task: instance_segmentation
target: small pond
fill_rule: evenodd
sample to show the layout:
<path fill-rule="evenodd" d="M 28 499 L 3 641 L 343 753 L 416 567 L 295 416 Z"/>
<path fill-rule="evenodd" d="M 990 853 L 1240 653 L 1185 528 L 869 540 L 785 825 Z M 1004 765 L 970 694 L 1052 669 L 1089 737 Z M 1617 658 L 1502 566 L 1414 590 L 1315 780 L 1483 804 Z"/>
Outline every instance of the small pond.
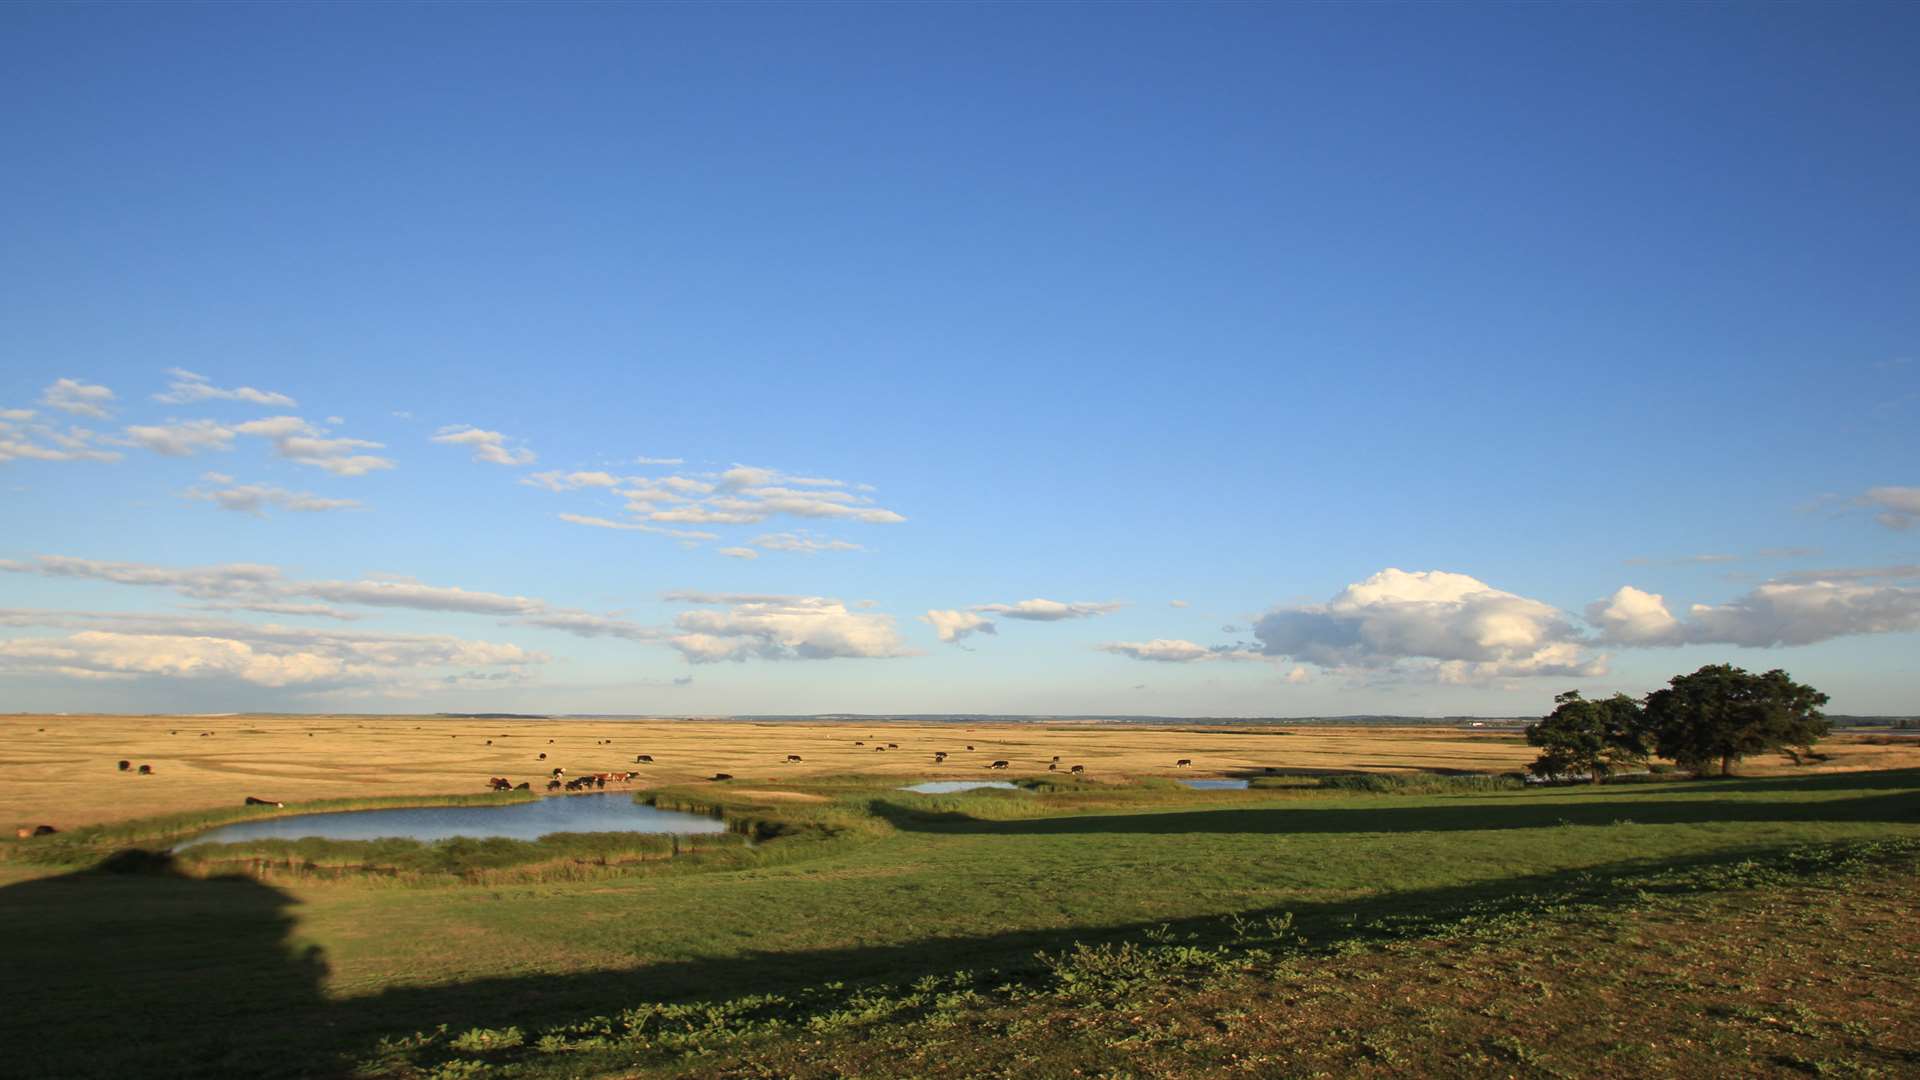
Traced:
<path fill-rule="evenodd" d="M 1017 790 L 1017 785 L 1006 781 L 932 781 L 904 787 L 899 790 L 924 794 L 948 794 L 980 789 L 1004 789 Z"/>
<path fill-rule="evenodd" d="M 1196 779 L 1194 780 L 1182 780 L 1181 783 L 1190 788 L 1201 790 L 1241 790 L 1249 788 L 1249 781 L 1244 779 Z"/>
<path fill-rule="evenodd" d="M 696 814 L 664 810 L 634 802 L 629 793 L 598 793 L 585 795 L 546 797 L 530 802 L 494 806 L 426 807 L 297 815 L 240 822 L 194 837 L 189 843 L 316 837 L 338 840 L 401 838 L 430 842 L 458 837 L 532 840 L 558 832 L 714 833 L 726 831 L 723 820 Z"/>

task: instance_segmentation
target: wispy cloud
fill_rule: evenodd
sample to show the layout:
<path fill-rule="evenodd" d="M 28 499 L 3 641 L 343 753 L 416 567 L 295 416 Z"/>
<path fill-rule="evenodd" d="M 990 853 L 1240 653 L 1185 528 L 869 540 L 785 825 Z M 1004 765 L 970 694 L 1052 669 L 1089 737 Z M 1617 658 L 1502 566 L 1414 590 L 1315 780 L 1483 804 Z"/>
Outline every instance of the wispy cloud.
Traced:
<path fill-rule="evenodd" d="M 110 418 L 110 405 L 117 396 L 106 386 L 87 383 L 69 378 L 61 378 L 44 389 L 40 401 L 43 405 L 69 413 L 97 419 Z"/>
<path fill-rule="evenodd" d="M 154 396 L 154 400 L 171 404 L 186 404 L 210 400 L 238 401 L 261 406 L 283 408 L 297 407 L 297 402 L 285 394 L 260 390 L 246 386 L 230 389 L 213 386 L 206 376 L 177 368 L 167 370 L 171 380 L 168 390 Z"/>
<path fill-rule="evenodd" d="M 1019 620 L 1047 622 L 1094 617 L 1109 614 L 1125 606 L 1123 602 L 1062 602 L 1040 598 L 1011 603 L 994 603 L 975 605 L 971 610 Z"/>
<path fill-rule="evenodd" d="M 499 432 L 482 429 L 468 425 L 453 425 L 440 428 L 430 441 L 437 443 L 464 446 L 471 449 L 473 461 L 508 466 L 528 465 L 537 459 L 533 450 L 523 448 L 511 448 L 507 446 L 507 436 Z"/>
<path fill-rule="evenodd" d="M 218 473 L 206 473 L 202 478 L 202 485 L 190 488 L 182 494 L 185 498 L 211 502 L 225 510 L 263 516 L 269 507 L 292 512 L 320 512 L 361 509 L 363 505 L 356 500 L 322 497 L 311 493 L 290 491 L 271 484 L 237 482 L 233 477 Z"/>

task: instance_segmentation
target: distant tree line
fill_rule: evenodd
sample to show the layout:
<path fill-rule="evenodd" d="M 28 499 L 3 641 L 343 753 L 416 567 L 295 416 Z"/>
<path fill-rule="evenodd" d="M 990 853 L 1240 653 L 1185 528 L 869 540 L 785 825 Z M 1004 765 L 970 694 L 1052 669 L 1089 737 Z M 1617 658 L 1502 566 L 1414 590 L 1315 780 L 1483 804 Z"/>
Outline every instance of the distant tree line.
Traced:
<path fill-rule="evenodd" d="M 1670 680 L 1668 686 L 1637 700 L 1621 693 L 1604 700 L 1587 700 L 1576 690 L 1557 695 L 1554 711 L 1526 729 L 1527 742 L 1543 751 L 1528 771 L 1548 779 L 1586 777 L 1597 783 L 1614 774 L 1644 766 L 1651 756 L 1667 759 L 1698 776 L 1730 776 L 1743 757 L 1781 751 L 1799 762 L 1813 755 L 1812 746 L 1831 729 L 1821 709 L 1830 697 L 1776 669 L 1757 675 L 1730 665 L 1709 665 Z"/>

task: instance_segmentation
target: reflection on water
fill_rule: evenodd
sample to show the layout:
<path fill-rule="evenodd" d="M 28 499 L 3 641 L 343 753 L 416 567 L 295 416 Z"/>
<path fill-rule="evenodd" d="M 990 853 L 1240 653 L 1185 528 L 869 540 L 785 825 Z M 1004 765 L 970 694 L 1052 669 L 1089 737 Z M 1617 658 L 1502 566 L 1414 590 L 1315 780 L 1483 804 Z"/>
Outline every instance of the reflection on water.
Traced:
<path fill-rule="evenodd" d="M 558 832 L 714 833 L 726 831 L 720 819 L 637 804 L 628 793 L 598 793 L 587 795 L 553 797 L 495 807 L 434 807 L 372 810 L 289 816 L 236 823 L 196 837 L 190 843 L 317 837 L 340 840 L 395 838 L 436 841 L 454 837 L 532 839 Z"/>
<path fill-rule="evenodd" d="M 901 788 L 904 791 L 926 794 L 947 794 L 979 789 L 1017 789 L 1015 784 L 1005 781 L 934 781 L 921 783 Z"/>
<path fill-rule="evenodd" d="M 1184 785 L 1194 789 L 1203 790 L 1238 790 L 1247 789 L 1250 781 L 1243 779 L 1196 779 L 1179 781 Z"/>

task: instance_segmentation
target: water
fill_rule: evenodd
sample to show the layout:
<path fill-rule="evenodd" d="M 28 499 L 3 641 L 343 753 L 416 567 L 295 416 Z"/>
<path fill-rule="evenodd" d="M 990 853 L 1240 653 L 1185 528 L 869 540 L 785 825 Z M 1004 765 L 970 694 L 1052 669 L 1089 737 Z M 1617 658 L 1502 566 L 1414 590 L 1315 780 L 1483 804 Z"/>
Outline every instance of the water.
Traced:
<path fill-rule="evenodd" d="M 1018 789 L 1015 784 L 1005 781 L 936 781 L 921 783 L 905 787 L 899 790 L 924 794 L 948 794 L 980 789 Z"/>
<path fill-rule="evenodd" d="M 1181 783 L 1190 788 L 1201 790 L 1241 790 L 1249 788 L 1249 781 L 1244 779 L 1196 779 L 1194 780 L 1182 780 Z"/>
<path fill-rule="evenodd" d="M 726 831 L 720 819 L 637 804 L 628 793 L 599 793 L 587 795 L 542 798 L 532 802 L 498 806 L 434 807 L 370 810 L 288 816 L 235 823 L 196 837 L 190 843 L 314 837 L 341 840 L 404 838 L 430 842 L 456 837 L 532 839 L 559 832 L 714 833 Z"/>

